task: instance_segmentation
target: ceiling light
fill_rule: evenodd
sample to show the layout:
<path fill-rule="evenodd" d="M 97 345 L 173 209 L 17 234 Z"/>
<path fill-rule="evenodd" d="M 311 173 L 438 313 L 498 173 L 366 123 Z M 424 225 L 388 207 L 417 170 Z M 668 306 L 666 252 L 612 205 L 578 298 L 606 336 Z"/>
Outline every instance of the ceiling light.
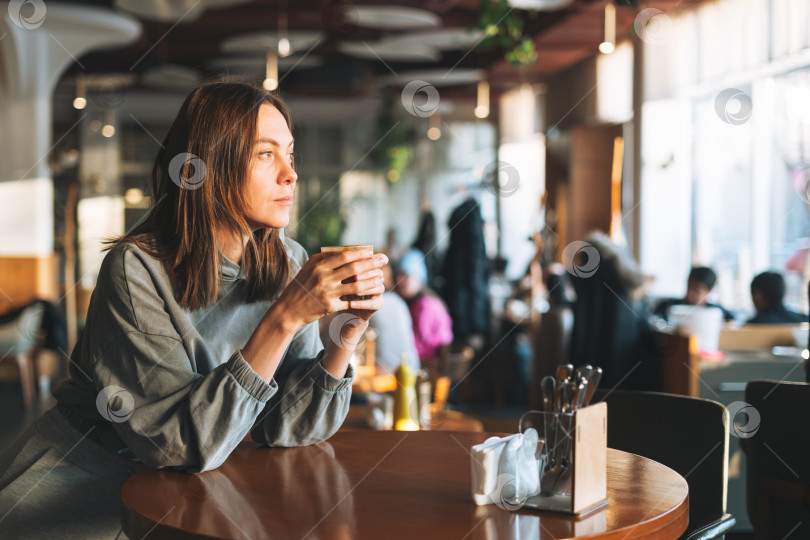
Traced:
<path fill-rule="evenodd" d="M 616 33 L 616 9 L 613 3 L 610 2 L 605 5 L 604 28 L 604 41 L 599 46 L 599 51 L 605 54 L 610 54 L 615 51 Z"/>
<path fill-rule="evenodd" d="M 362 27 L 399 30 L 429 27 L 440 27 L 442 23 L 441 16 L 428 10 L 403 6 L 345 5 L 345 18 L 347 23 Z"/>
<path fill-rule="evenodd" d="M 283 35 L 279 35 L 278 28 L 275 32 L 269 31 L 244 33 L 225 39 L 220 46 L 221 51 L 228 54 L 264 53 L 269 49 L 273 48 L 278 50 L 281 45 L 282 38 L 286 38 L 290 43 L 290 53 L 307 50 L 327 38 L 323 33 L 315 31 L 289 31 L 286 27 Z"/>
<path fill-rule="evenodd" d="M 338 50 L 349 55 L 374 60 L 421 62 L 437 62 L 441 57 L 441 51 L 434 47 L 423 44 L 412 44 L 404 46 L 395 40 L 383 40 L 372 42 L 346 41 L 338 43 Z"/>
<path fill-rule="evenodd" d="M 566 6 L 571 3 L 571 0 L 507 0 L 508 5 L 513 8 L 527 10 L 550 11 L 556 10 Z"/>
<path fill-rule="evenodd" d="M 490 107 L 490 89 L 487 81 L 479 81 L 477 89 L 477 103 L 474 112 L 475 116 L 482 119 L 489 117 Z"/>

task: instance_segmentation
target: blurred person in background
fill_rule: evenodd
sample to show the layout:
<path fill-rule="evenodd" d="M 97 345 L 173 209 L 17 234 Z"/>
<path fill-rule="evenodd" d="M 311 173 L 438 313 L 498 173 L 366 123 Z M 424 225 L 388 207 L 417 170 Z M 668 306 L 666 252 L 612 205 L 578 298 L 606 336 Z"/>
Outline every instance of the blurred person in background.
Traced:
<path fill-rule="evenodd" d="M 553 262 L 543 268 L 543 279 L 546 289 L 546 298 L 550 307 L 559 307 L 572 306 L 576 300 L 576 296 L 569 275 L 566 271 L 564 265 L 558 262 Z"/>
<path fill-rule="evenodd" d="M 389 264 L 383 268 L 385 291 L 383 295 L 384 304 L 369 321 L 369 327 L 377 331 L 375 346 L 375 361 L 378 368 L 385 373 L 393 373 L 401 363 L 404 353 L 408 366 L 417 371 L 421 366 L 413 329 L 413 323 L 408 305 L 403 298 L 394 291 L 394 278 Z"/>
<path fill-rule="evenodd" d="M 572 260 L 563 261 L 575 289 L 576 299 L 573 305 L 574 319 L 569 360 L 576 366 L 588 364 L 604 369 L 601 387 L 639 390 L 658 390 L 660 386 L 660 366 L 657 358 L 644 347 L 650 332 L 646 317 L 647 305 L 642 292 L 647 279 L 632 256 L 603 233 L 595 232 L 585 238 L 587 245 L 577 251 Z"/>
<path fill-rule="evenodd" d="M 457 341 L 471 346 L 477 350 L 481 349 L 489 335 L 490 325 L 489 280 L 490 262 L 487 256 L 484 237 L 484 223 L 478 202 L 470 196 L 451 213 L 448 223 L 451 237 L 445 257 L 443 275 L 445 280 L 443 292 L 443 296 L 453 322 L 453 332 Z"/>
<path fill-rule="evenodd" d="M 783 276 L 779 272 L 767 271 L 757 275 L 752 281 L 750 287 L 752 299 L 756 313 L 754 317 L 748 320 L 746 324 L 778 324 L 807 322 L 807 316 L 787 309 L 783 303 L 786 288 Z"/>
<path fill-rule="evenodd" d="M 387 253 L 391 265 L 396 264 L 396 263 L 404 252 L 406 250 L 399 243 L 397 230 L 394 226 L 390 226 L 386 232 L 386 244 L 383 252 Z"/>
<path fill-rule="evenodd" d="M 715 272 L 709 267 L 693 267 L 688 275 L 686 296 L 680 299 L 676 298 L 665 299 L 659 302 L 655 309 L 654 314 L 668 322 L 669 311 L 672 306 L 679 305 L 686 305 L 708 307 L 716 307 L 722 310 L 724 321 L 730 321 L 734 319 L 734 315 L 720 305 L 708 302 L 709 295 L 714 288 L 717 282 L 717 277 Z"/>
<path fill-rule="evenodd" d="M 423 255 L 419 250 L 411 249 L 402 256 L 396 269 L 396 278 L 395 289 L 408 305 L 412 321 L 412 325 L 416 348 L 421 362 L 424 366 L 433 370 L 438 370 L 438 355 L 440 347 L 453 343 L 453 322 L 442 300 L 426 285 L 427 271 L 424 261 Z"/>
<path fill-rule="evenodd" d="M 434 215 L 431 211 L 427 210 L 423 212 L 417 236 L 411 247 L 420 251 L 424 254 L 424 258 L 427 271 L 427 284 L 432 290 L 437 291 L 441 290 L 443 282 L 441 275 L 440 259 L 436 242 L 436 224 Z"/>

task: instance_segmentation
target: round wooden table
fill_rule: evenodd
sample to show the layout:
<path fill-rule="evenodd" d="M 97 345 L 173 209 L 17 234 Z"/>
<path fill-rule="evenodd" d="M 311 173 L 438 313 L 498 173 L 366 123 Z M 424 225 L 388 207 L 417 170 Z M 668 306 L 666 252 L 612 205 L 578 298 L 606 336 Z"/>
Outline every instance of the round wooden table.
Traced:
<path fill-rule="evenodd" d="M 122 490 L 124 531 L 130 538 L 169 539 L 193 538 L 366 539 L 501 539 L 542 540 L 568 538 L 631 539 L 676 539 L 686 529 L 688 521 L 688 485 L 680 475 L 659 463 L 631 454 L 609 449 L 607 475 L 609 507 L 581 519 L 527 509 L 508 511 L 493 505 L 474 506 L 471 496 L 470 447 L 484 441 L 491 434 L 435 431 L 409 432 L 345 431 L 318 445 L 286 449 L 261 447 L 254 443 L 242 443 L 219 469 L 195 475 L 166 471 L 141 471 L 127 481 Z"/>

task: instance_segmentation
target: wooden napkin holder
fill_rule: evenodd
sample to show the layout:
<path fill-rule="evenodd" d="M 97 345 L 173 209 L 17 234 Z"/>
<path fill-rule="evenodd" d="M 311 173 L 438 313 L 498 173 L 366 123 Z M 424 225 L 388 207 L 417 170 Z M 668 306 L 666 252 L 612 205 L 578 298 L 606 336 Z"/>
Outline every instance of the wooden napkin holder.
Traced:
<path fill-rule="evenodd" d="M 607 459 L 607 403 L 600 402 L 574 411 L 574 428 L 571 433 L 572 441 L 572 460 L 573 468 L 570 473 L 570 485 L 559 494 L 545 496 L 541 494 L 528 498 L 524 506 L 538 510 L 558 512 L 583 518 L 607 506 L 608 502 L 607 495 L 606 463 Z"/>

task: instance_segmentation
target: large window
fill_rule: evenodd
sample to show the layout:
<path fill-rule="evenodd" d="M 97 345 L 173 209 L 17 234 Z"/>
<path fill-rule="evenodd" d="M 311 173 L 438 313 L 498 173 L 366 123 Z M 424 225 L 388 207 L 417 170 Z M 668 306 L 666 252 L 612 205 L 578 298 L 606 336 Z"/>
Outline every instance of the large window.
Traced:
<path fill-rule="evenodd" d="M 657 33 L 641 34 L 644 43 L 645 99 L 642 128 L 642 267 L 657 278 L 653 295 L 682 294 L 689 264 L 711 265 L 718 271 L 719 285 L 715 298 L 744 319 L 751 313 L 750 280 L 766 269 L 782 272 L 787 282 L 787 306 L 807 313 L 806 285 L 810 276 L 810 187 L 810 53 L 810 11 L 805 3 L 780 0 L 716 0 L 672 16 L 658 15 Z M 687 242 L 691 260 L 682 251 Z"/>
<path fill-rule="evenodd" d="M 756 128 L 754 120 L 737 125 L 728 123 L 719 117 L 715 108 L 715 96 L 711 95 L 695 101 L 693 108 L 693 159 L 692 163 L 693 191 L 692 263 L 713 266 L 720 278 L 718 292 L 721 302 L 730 309 L 748 309 L 751 296 L 746 292 L 756 266 L 754 260 L 756 217 L 764 201 L 754 198 L 753 165 L 753 134 Z M 740 88 L 741 99 L 751 94 L 750 87 Z"/>
<path fill-rule="evenodd" d="M 810 154 L 810 67 L 773 79 L 773 115 L 769 115 L 773 125 L 770 193 L 771 197 L 770 227 L 771 231 L 770 257 L 772 266 L 782 270 L 786 275 L 789 301 L 804 312 L 808 311 L 806 293 L 802 284 L 807 281 L 810 268 L 807 264 L 810 227 Z"/>

